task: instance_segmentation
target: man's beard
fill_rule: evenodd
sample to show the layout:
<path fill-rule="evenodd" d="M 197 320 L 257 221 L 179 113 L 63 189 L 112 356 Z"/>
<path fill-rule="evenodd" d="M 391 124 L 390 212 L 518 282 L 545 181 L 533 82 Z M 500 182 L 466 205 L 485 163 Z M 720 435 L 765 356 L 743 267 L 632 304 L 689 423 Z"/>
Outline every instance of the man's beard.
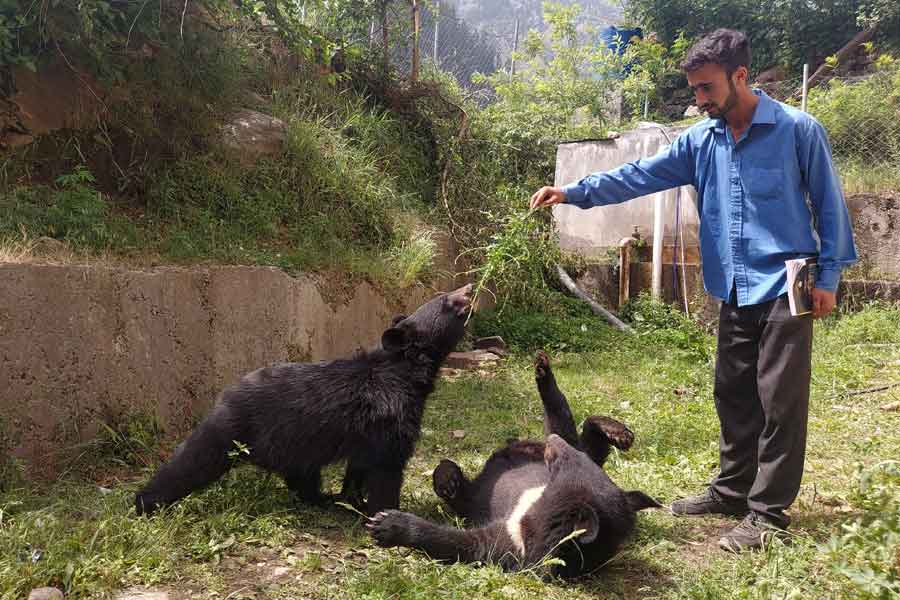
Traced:
<path fill-rule="evenodd" d="M 729 94 L 721 106 L 713 104 L 707 105 L 705 109 L 709 116 L 715 118 L 724 118 L 726 114 L 734 108 L 738 101 L 737 92 L 733 80 L 729 77 L 728 81 L 729 87 Z"/>

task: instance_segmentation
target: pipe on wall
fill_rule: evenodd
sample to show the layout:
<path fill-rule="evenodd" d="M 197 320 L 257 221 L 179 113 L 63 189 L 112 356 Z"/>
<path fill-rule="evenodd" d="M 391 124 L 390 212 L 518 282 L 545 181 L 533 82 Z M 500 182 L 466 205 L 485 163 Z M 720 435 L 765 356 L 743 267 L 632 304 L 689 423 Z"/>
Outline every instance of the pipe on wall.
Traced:
<path fill-rule="evenodd" d="M 630 275 L 631 253 L 631 246 L 640 240 L 640 234 L 634 226 L 634 233 L 630 236 L 621 239 L 619 243 L 619 284 L 618 305 L 620 310 L 630 297 Z"/>

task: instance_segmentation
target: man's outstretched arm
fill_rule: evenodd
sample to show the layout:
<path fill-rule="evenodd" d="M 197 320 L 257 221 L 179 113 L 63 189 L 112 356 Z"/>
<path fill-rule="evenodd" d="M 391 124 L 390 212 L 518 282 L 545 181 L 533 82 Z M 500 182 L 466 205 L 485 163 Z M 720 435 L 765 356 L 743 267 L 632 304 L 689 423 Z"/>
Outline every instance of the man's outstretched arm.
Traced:
<path fill-rule="evenodd" d="M 609 171 L 591 174 L 578 181 L 562 187 L 546 186 L 537 191 L 531 198 L 530 208 L 535 209 L 562 203 L 570 204 L 583 208 L 619 203 L 641 196 L 693 183 L 694 177 L 694 163 L 689 136 L 685 134 L 676 139 L 674 143 L 663 149 L 653 157 L 638 160 Z"/>

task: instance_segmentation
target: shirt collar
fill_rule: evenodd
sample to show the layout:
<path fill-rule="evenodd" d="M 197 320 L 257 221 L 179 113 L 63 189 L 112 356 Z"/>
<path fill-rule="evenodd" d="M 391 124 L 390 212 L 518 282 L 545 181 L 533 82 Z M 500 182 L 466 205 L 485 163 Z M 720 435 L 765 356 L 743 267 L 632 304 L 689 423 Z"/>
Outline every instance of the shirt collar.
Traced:
<path fill-rule="evenodd" d="M 750 128 L 758 124 L 767 124 L 774 125 L 776 122 L 776 102 L 760 89 L 753 89 L 752 93 L 759 97 L 759 102 L 756 107 L 753 117 L 751 121 Z M 725 120 L 722 118 L 712 118 L 709 127 L 719 133 L 724 133 L 725 129 Z"/>

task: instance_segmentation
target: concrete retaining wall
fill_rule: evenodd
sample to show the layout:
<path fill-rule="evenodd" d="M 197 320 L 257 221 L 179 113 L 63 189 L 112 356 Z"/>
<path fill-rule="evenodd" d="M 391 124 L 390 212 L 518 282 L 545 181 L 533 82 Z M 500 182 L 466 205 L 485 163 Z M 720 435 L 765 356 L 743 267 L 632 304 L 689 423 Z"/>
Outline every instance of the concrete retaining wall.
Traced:
<path fill-rule="evenodd" d="M 900 262 L 897 258 L 900 253 L 900 194 L 882 193 L 884 194 L 855 194 L 847 197 L 848 206 L 854 226 L 855 239 L 860 260 L 857 275 L 869 279 L 877 279 L 900 280 Z"/>
<path fill-rule="evenodd" d="M 0 431 L 0 447 L 25 461 L 31 471 L 53 473 L 60 453 L 73 444 L 94 438 L 101 424 L 133 414 L 153 414 L 169 434 L 181 436 L 211 407 L 221 389 L 249 371 L 271 363 L 335 358 L 375 344 L 395 313 L 412 310 L 434 292 L 416 287 L 389 298 L 366 282 L 346 287 L 324 286 L 309 277 L 292 277 L 277 269 L 245 267 L 176 268 L 133 270 L 87 266 L 53 266 L 2 264 L 0 268 Z"/>

